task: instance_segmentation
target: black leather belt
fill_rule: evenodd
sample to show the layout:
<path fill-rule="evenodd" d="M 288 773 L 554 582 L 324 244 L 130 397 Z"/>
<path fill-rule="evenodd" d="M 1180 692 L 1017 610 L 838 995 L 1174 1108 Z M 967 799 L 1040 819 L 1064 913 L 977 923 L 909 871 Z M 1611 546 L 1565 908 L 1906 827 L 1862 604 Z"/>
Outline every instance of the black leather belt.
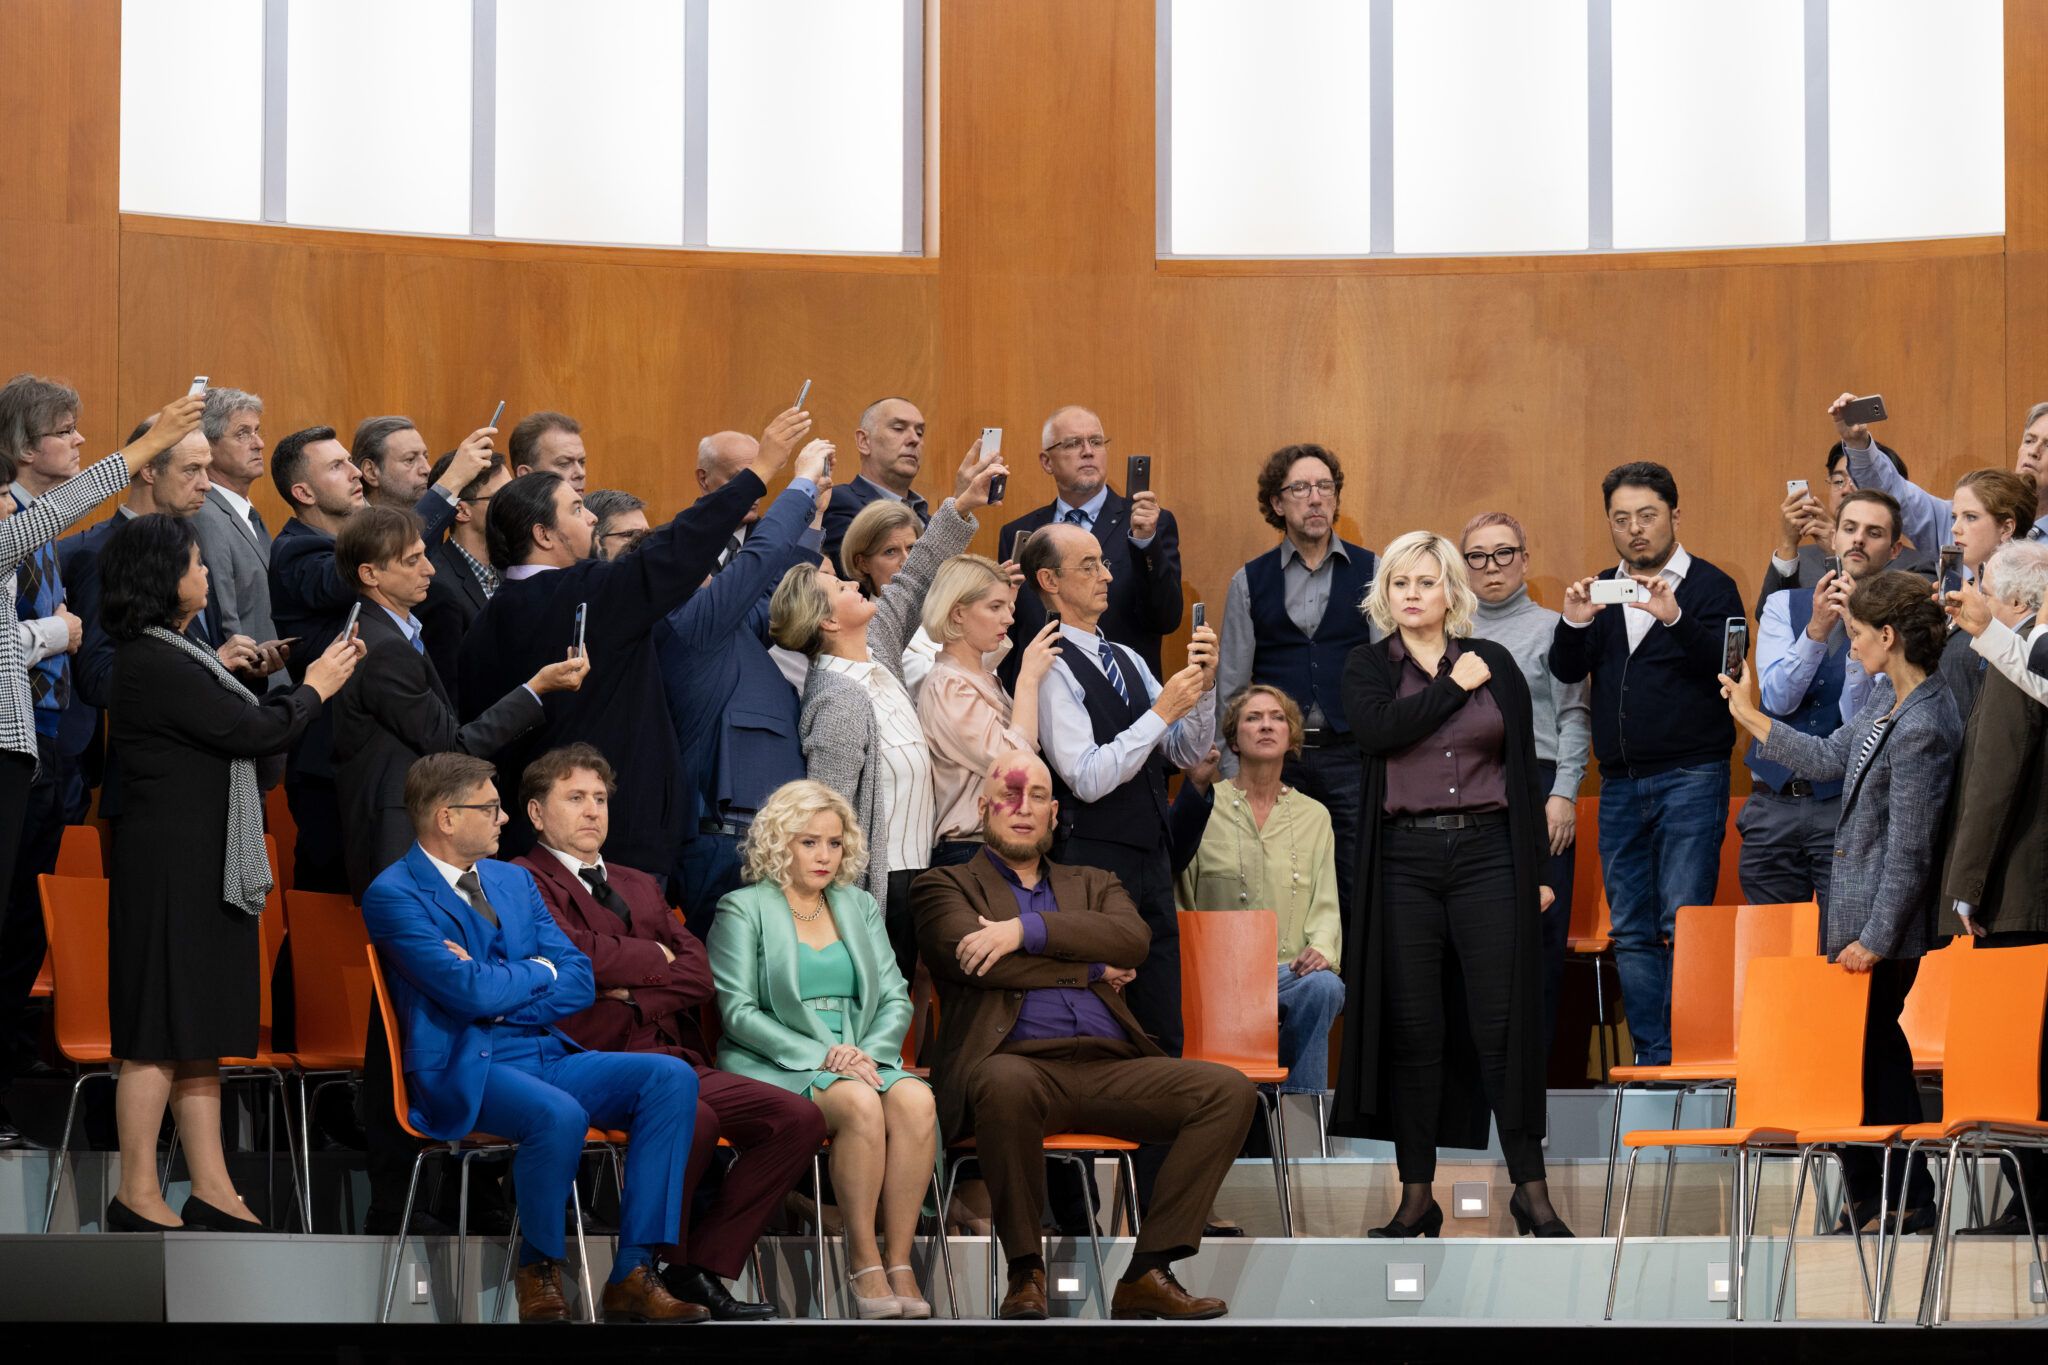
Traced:
<path fill-rule="evenodd" d="M 1409 829 L 1454 830 L 1507 825 L 1508 817 L 1506 811 L 1481 811 L 1444 813 L 1429 815 L 1402 815 L 1386 817 L 1385 823 L 1396 828 Z"/>
<path fill-rule="evenodd" d="M 1774 789 L 1767 784 L 1756 784 L 1772 794 L 1785 797 L 1807 798 L 1815 795 L 1813 783 L 1806 779 L 1793 779 L 1782 788 Z"/>
<path fill-rule="evenodd" d="M 750 823 L 736 823 L 730 820 L 722 821 L 706 818 L 700 820 L 698 831 L 699 835 L 722 835 L 735 838 L 745 838 L 750 828 Z"/>
<path fill-rule="evenodd" d="M 1355 738 L 1348 732 L 1340 732 L 1330 728 L 1304 728 L 1302 741 L 1304 749 L 1320 749 L 1350 746 L 1355 744 Z"/>

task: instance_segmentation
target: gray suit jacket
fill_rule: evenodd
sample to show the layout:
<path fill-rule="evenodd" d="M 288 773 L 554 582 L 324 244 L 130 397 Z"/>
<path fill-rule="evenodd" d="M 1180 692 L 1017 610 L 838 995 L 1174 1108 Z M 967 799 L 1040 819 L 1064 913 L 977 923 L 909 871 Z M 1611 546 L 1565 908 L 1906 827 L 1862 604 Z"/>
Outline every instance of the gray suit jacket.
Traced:
<path fill-rule="evenodd" d="M 1994 933 L 2048 930 L 2048 790 L 2044 787 L 2044 741 L 2048 741 L 2048 710 L 1998 671 L 1989 672 L 1967 724 L 1958 785 L 1956 815 L 1942 883 L 1943 932 L 1963 932 L 1961 921 L 1953 917 L 1954 901 L 1974 906 L 1973 918 Z M 2023 639 L 2035 630 L 2030 620 L 2018 629 Z"/>
<path fill-rule="evenodd" d="M 1773 724 L 1762 755 L 1814 781 L 1845 782 L 1835 842 L 1836 862 L 1823 930 L 1824 950 L 1831 961 L 1853 940 L 1884 958 L 1918 957 L 1932 948 L 1939 888 L 1939 843 L 1964 728 L 1946 681 L 1934 672 L 1907 697 L 1867 760 L 1862 755 L 1865 740 L 1876 723 L 1894 709 L 1895 689 L 1889 677 L 1877 677 L 1856 717 L 1827 737 L 1808 736 L 1784 724 Z"/>
<path fill-rule="evenodd" d="M 868 862 L 859 885 L 886 908 L 890 865 L 886 804 L 882 792 L 878 729 L 872 700 L 860 682 L 814 662 L 807 675 L 801 703 L 799 731 L 808 776 L 835 789 L 853 804 L 867 845 Z M 949 498 L 934 515 L 895 578 L 881 592 L 866 634 L 870 658 L 903 681 L 902 654 L 919 625 L 924 598 L 941 563 L 967 549 L 978 523 L 960 516 Z"/>
<path fill-rule="evenodd" d="M 272 619 L 268 574 L 270 545 L 258 537 L 252 525 L 230 506 L 219 490 L 209 489 L 205 503 L 191 521 L 210 572 L 221 615 L 221 638 L 240 633 L 261 644 L 277 637 Z"/>

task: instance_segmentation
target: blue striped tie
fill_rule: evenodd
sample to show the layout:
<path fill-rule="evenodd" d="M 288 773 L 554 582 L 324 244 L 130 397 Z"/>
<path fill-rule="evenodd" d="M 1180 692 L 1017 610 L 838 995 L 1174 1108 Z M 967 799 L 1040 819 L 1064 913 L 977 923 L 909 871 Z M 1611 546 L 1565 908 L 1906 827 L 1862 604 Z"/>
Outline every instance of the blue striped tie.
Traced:
<path fill-rule="evenodd" d="M 1115 650 L 1106 639 L 1098 636 L 1098 647 L 1105 674 L 1122 699 L 1129 705 L 1131 699 L 1129 691 L 1117 662 Z"/>

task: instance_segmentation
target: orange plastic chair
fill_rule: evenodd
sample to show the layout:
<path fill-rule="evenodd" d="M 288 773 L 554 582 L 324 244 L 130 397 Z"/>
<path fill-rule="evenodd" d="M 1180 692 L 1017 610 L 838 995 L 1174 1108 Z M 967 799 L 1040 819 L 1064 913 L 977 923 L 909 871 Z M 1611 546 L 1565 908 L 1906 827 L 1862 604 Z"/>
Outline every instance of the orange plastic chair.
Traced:
<path fill-rule="evenodd" d="M 1915 1072 L 1920 1075 L 1939 1074 L 1943 1069 L 1946 1034 L 1953 981 L 1953 969 L 1961 954 L 1970 951 L 1975 943 L 1974 936 L 1966 934 L 1953 939 L 1946 946 L 1923 956 L 1912 988 L 1905 1001 L 1900 1023 L 1912 1049 Z"/>
<path fill-rule="evenodd" d="M 454 1285 L 461 1294 L 467 1243 L 466 1221 L 468 1164 L 478 1154 L 515 1152 L 519 1144 L 478 1131 L 458 1140 L 435 1139 L 417 1129 L 410 1121 L 410 1107 L 403 1064 L 395 1064 L 392 1069 L 392 1100 L 398 1122 L 406 1133 L 425 1144 L 416 1156 L 380 1313 L 380 1322 L 388 1322 L 423 1161 L 430 1152 L 443 1151 L 460 1159 L 462 1187 Z M 375 1003 L 381 1014 L 393 1061 L 403 1057 L 402 1035 L 375 945 L 364 946 Z M 575 1211 L 585 1321 L 597 1321 L 578 1189 L 571 1181 L 571 1197 Z M 624 1132 L 591 1128 L 586 1131 L 585 1152 L 595 1147 L 607 1151 L 617 1164 L 617 1148 L 628 1140 Z M 500 1308 L 505 1304 L 519 1235 L 519 1216 L 516 1206 L 499 1298 Z M 457 1298 L 457 1322 L 462 1321 L 461 1298 Z"/>
<path fill-rule="evenodd" d="M 1730 1317 L 1745 1318 L 1745 1269 L 1762 1161 L 1768 1155 L 1799 1156 L 1798 1134 L 1805 1130 L 1841 1128 L 1861 1122 L 1864 1027 L 1869 987 L 1869 975 L 1850 973 L 1818 956 L 1758 958 L 1748 965 L 1748 1004 L 1740 1023 L 1736 1069 L 1745 1111 L 1741 1125 L 1699 1130 L 1639 1130 L 1623 1135 L 1630 1157 L 1614 1231 L 1615 1244 L 1605 1315 L 1611 1321 L 1618 1284 L 1628 1205 L 1638 1156 L 1649 1147 L 1717 1148 L 1731 1151 L 1734 1175 L 1730 1223 Z"/>
<path fill-rule="evenodd" d="M 2013 1162 L 2013 1146 L 2048 1147 L 2048 1122 L 2043 1122 L 2040 1079 L 2043 1020 L 2048 1013 L 2048 945 L 1968 951 L 1954 961 L 1944 1056 L 1943 1121 L 1904 1128 L 1908 1159 L 1925 1145 L 1946 1147 L 1946 1177 L 1938 1192 L 1935 1244 L 1930 1253 L 1919 1321 L 1932 1327 L 1943 1320 L 1953 1231 L 1949 1225 L 1957 1171 L 1965 1156 L 1974 1161 L 1989 1155 Z M 2014 1185 L 2027 1219 L 2036 1275 L 2048 1277 L 2037 1232 L 2040 1215 L 2026 1200 L 2015 1162 Z"/>
<path fill-rule="evenodd" d="M 295 1057 L 297 1061 L 302 1168 L 308 1172 L 304 1226 L 312 1227 L 310 1168 L 310 1113 L 326 1088 L 347 1083 L 348 1075 L 362 1071 L 373 993 L 363 955 L 369 941 L 358 907 L 345 895 L 286 890 L 282 898 L 288 910 L 293 946 L 290 971 L 296 1012 Z M 323 1072 L 333 1077 L 309 1088 L 310 1077 Z"/>
<path fill-rule="evenodd" d="M 1736 819 L 1747 796 L 1730 797 L 1728 815 L 1721 847 L 1714 903 L 1723 905 L 1740 903 L 1744 895 L 1739 878 L 1739 859 L 1742 840 L 1736 826 Z"/>
<path fill-rule="evenodd" d="M 1598 795 L 1577 797 L 1573 893 L 1567 932 L 1567 963 L 1582 962 L 1592 970 L 1596 1001 L 1596 1034 L 1603 1078 L 1611 1067 L 1609 1052 L 1611 1026 L 1605 1003 L 1606 966 L 1613 961 L 1611 910 L 1604 891 L 1603 871 L 1598 852 Z"/>
<path fill-rule="evenodd" d="M 55 868 L 55 875 L 76 878 L 105 878 L 105 870 L 98 827 L 90 825 L 75 825 L 64 828 Z M 32 997 L 47 997 L 53 994 L 55 983 L 54 970 L 47 951 L 30 993 Z"/>
<path fill-rule="evenodd" d="M 1286 1080 L 1289 1071 L 1278 1062 L 1277 913 L 1267 909 L 1216 912 L 1178 910 L 1185 1058 L 1211 1062 L 1238 1070 L 1252 1081 L 1267 1125 L 1283 1234 L 1292 1238 L 1291 1184 L 1286 1156 L 1284 1119 L 1279 1092 L 1265 1089 Z"/>
<path fill-rule="evenodd" d="M 274 881 L 277 886 L 289 888 L 293 885 L 294 866 L 293 861 L 296 843 L 296 825 L 289 808 L 284 787 L 282 783 L 265 793 L 265 822 L 271 844 L 270 855 Z"/>
<path fill-rule="evenodd" d="M 108 989 L 108 884 L 104 879 L 62 877 L 45 874 L 38 878 L 42 914 L 50 950 L 46 960 L 55 981 L 53 1032 L 59 1051 L 74 1065 L 106 1069 L 81 1072 L 74 1081 L 61 1141 L 52 1158 L 44 1231 L 50 1231 L 74 1125 L 79 1096 L 88 1080 L 114 1079 Z"/>

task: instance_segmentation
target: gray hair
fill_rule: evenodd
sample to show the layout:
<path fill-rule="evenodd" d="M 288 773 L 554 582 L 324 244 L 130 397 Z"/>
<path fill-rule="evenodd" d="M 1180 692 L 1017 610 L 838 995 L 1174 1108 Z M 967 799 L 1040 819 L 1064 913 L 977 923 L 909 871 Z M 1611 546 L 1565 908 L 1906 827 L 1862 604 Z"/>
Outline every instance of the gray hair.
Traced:
<path fill-rule="evenodd" d="M 0 472 L 10 484 L 16 476 L 18 465 L 30 446 L 54 424 L 67 417 L 75 421 L 80 412 L 80 400 L 76 391 L 63 382 L 20 373 L 0 387 Z"/>
<path fill-rule="evenodd" d="M 585 508 L 596 520 L 594 535 L 602 537 L 610 532 L 612 523 L 619 517 L 630 512 L 645 510 L 646 504 L 642 499 L 626 491 L 613 489 L 599 489 L 588 493 L 583 500 Z"/>
<path fill-rule="evenodd" d="M 2019 602 L 2037 612 L 2048 593 L 2048 544 L 2024 540 L 2013 540 L 1997 549 L 1985 565 L 1987 583 L 1993 596 L 2001 600 Z"/>
<path fill-rule="evenodd" d="M 351 459 L 359 468 L 367 464 L 374 464 L 382 472 L 386 446 L 391 436 L 401 431 L 418 429 L 411 418 L 400 415 L 389 415 L 364 419 L 358 426 L 351 444 Z"/>
<path fill-rule="evenodd" d="M 1054 425 L 1058 418 L 1070 412 L 1084 412 L 1096 417 L 1099 425 L 1100 421 L 1099 414 L 1078 404 L 1067 404 L 1056 409 L 1045 420 L 1042 426 L 1041 439 L 1041 449 L 1048 449 L 1052 446 Z"/>
<path fill-rule="evenodd" d="M 709 472 L 715 467 L 717 460 L 717 452 L 713 437 L 707 436 L 700 440 L 697 450 L 697 468 L 701 471 Z"/>
<path fill-rule="evenodd" d="M 2036 402 L 2028 411 L 2022 425 L 2022 435 L 2036 423 L 2039 419 L 2048 414 L 2048 401 Z"/>
<path fill-rule="evenodd" d="M 907 398 L 895 395 L 890 395 L 875 400 L 863 409 L 858 424 L 859 430 L 871 437 L 875 432 L 878 419 L 876 415 L 883 404 L 893 401 L 910 402 Z"/>
<path fill-rule="evenodd" d="M 263 402 L 257 395 L 233 388 L 209 387 L 206 392 L 200 427 L 209 442 L 221 439 L 226 433 L 229 424 L 235 415 L 243 411 L 253 411 L 260 416 L 264 410 Z"/>

